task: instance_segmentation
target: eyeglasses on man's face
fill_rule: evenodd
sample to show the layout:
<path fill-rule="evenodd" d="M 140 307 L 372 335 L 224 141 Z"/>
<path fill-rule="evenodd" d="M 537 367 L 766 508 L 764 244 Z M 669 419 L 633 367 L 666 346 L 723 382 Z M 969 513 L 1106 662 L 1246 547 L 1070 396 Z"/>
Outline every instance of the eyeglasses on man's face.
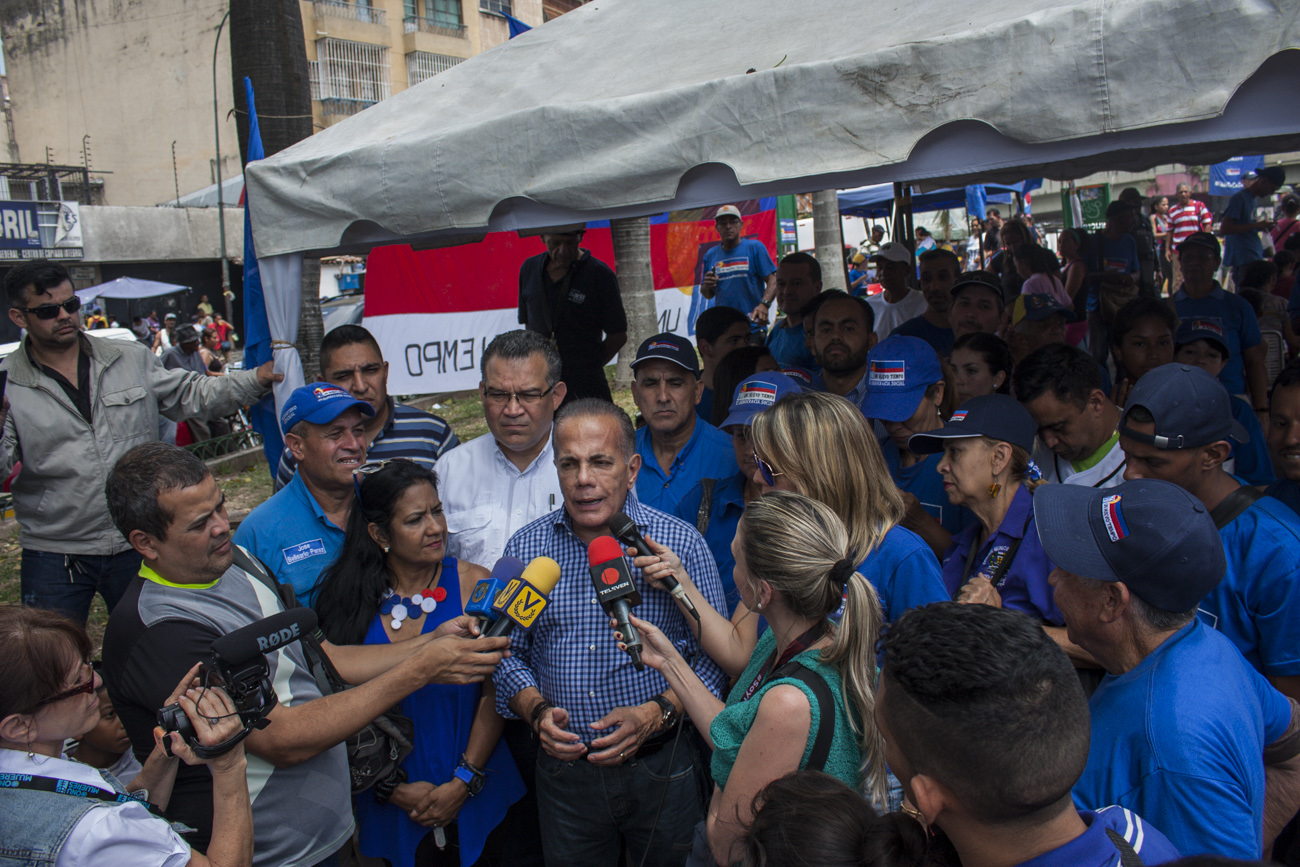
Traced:
<path fill-rule="evenodd" d="M 491 405 L 501 407 L 509 405 L 514 399 L 524 406 L 535 406 L 553 391 L 553 385 L 543 390 L 534 389 L 518 392 L 511 392 L 490 388 L 484 389 L 484 400 Z"/>

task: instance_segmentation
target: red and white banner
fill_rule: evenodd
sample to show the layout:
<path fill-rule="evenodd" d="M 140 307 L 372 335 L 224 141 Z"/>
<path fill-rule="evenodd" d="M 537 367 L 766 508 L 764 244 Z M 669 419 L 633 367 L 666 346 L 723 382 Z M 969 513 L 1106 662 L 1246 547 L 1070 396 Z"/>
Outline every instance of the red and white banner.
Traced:
<path fill-rule="evenodd" d="M 407 245 L 382 246 L 371 251 L 367 262 L 364 325 L 376 338 L 390 366 L 388 388 L 392 394 L 426 394 L 477 388 L 481 355 L 489 342 L 500 333 L 522 327 L 518 322 L 518 272 L 523 260 L 546 251 L 540 237 L 521 238 L 516 233 L 492 233 L 476 244 L 417 252 Z M 695 219 L 670 221 L 665 215 L 651 220 L 651 255 L 659 329 L 694 338 L 694 320 L 708 305 L 698 294 L 703 252 L 719 242 L 710 210 L 688 214 Z M 774 198 L 742 204 L 744 235 L 763 242 L 775 259 L 776 222 Z M 581 245 L 617 272 L 609 227 L 589 228 Z"/>

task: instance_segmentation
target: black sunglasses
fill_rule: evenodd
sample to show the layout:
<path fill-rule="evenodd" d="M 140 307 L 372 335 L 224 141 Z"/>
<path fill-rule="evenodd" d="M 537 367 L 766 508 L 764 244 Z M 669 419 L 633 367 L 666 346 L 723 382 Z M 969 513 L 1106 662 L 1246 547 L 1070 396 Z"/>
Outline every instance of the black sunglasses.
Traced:
<path fill-rule="evenodd" d="M 51 320 L 57 318 L 60 308 L 70 314 L 78 313 L 82 303 L 80 299 L 75 295 L 61 304 L 46 304 L 31 308 L 18 308 L 24 313 L 33 315 L 40 320 Z"/>

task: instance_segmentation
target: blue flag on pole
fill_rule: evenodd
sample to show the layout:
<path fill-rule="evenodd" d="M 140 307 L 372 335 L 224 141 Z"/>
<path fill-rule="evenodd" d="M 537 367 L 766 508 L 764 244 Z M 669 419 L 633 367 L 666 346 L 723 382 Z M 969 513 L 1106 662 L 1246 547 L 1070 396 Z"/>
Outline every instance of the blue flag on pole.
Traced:
<path fill-rule="evenodd" d="M 1241 157 L 1233 157 L 1226 161 L 1210 166 L 1210 178 L 1209 191 L 1210 195 L 1229 196 L 1241 190 L 1243 177 L 1263 167 L 1265 158 L 1260 155 Z"/>
<path fill-rule="evenodd" d="M 244 269 L 243 280 L 245 344 L 243 362 L 245 370 L 255 369 L 272 358 L 272 338 L 253 240 L 250 217 L 251 202 L 246 195 L 244 229 Z M 267 393 L 258 404 L 250 407 L 250 420 L 253 427 L 262 437 L 271 475 L 274 477 L 283 449 L 273 393 Z M 248 163 L 262 159 L 265 155 L 261 139 L 251 79 L 244 77 L 244 84 L 249 121 Z"/>
<path fill-rule="evenodd" d="M 965 187 L 966 199 L 966 209 L 969 216 L 975 217 L 984 220 L 987 204 L 987 195 L 984 185 L 969 185 Z"/>
<path fill-rule="evenodd" d="M 509 29 L 509 38 L 513 38 L 532 29 L 530 26 L 518 19 L 506 13 L 502 13 L 507 20 Z"/>

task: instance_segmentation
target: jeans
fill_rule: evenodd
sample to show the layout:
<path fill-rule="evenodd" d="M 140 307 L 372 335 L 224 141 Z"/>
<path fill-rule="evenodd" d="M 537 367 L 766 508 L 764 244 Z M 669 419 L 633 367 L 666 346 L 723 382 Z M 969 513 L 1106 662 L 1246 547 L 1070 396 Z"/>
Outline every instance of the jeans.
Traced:
<path fill-rule="evenodd" d="M 584 760 L 563 762 L 541 752 L 537 763 L 536 784 L 545 855 L 548 867 L 607 867 L 618 864 L 622 852 L 627 849 L 631 863 L 640 865 L 644 855 L 646 867 L 681 867 L 690 851 L 694 826 L 704 815 L 696 780 L 695 751 L 684 733 L 674 751 L 672 742 L 646 758 L 634 757 L 618 767 L 601 767 Z"/>
<path fill-rule="evenodd" d="M 110 613 L 139 571 L 143 556 L 132 549 L 113 555 L 72 555 L 23 549 L 21 561 L 21 597 L 24 605 L 57 611 L 84 625 L 96 592 L 102 596 Z"/>

